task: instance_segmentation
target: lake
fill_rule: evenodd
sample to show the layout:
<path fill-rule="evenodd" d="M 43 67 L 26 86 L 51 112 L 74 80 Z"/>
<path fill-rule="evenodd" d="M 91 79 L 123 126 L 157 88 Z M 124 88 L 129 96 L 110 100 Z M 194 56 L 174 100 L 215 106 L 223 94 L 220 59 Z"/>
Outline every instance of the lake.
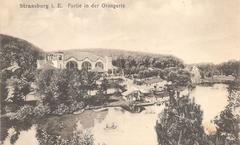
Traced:
<path fill-rule="evenodd" d="M 106 111 L 100 112 L 96 112 L 88 110 L 78 115 L 71 115 L 71 114 L 58 117 L 57 116 L 46 118 L 38 124 L 30 125 L 29 128 L 19 132 L 19 136 L 15 143 L 17 145 L 38 145 L 38 142 L 35 136 L 37 126 L 51 130 L 56 133 L 59 133 L 67 138 L 69 136 L 68 132 L 72 132 L 74 129 L 81 130 L 88 130 L 94 135 L 95 143 L 101 145 L 105 144 L 108 145 L 151 145 L 157 145 L 157 138 L 154 127 L 159 114 L 165 106 L 150 106 L 145 108 L 145 110 L 140 113 L 131 113 L 121 108 L 110 108 Z M 220 84 L 216 84 L 211 86 L 196 86 L 196 88 L 191 91 L 191 96 L 194 96 L 196 103 L 201 105 L 202 110 L 204 111 L 203 122 L 206 131 L 208 131 L 209 126 L 211 126 L 211 120 L 222 111 L 227 104 L 227 95 L 228 97 L 227 85 Z M 8 134 L 2 143 L 5 145 L 10 145 L 10 137 L 17 131 L 12 127 L 7 130 Z M 63 122 L 66 127 L 59 131 L 56 126 L 59 122 Z"/>

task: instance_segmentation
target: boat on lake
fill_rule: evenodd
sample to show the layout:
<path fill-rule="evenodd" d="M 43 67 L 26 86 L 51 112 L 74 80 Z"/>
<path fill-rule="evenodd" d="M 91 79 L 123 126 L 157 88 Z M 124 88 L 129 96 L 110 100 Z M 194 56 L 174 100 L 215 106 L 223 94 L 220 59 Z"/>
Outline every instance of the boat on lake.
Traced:
<path fill-rule="evenodd" d="M 116 123 L 113 122 L 111 125 L 107 124 L 106 123 L 106 127 L 103 129 L 108 130 L 112 130 L 117 128 L 118 127 Z"/>

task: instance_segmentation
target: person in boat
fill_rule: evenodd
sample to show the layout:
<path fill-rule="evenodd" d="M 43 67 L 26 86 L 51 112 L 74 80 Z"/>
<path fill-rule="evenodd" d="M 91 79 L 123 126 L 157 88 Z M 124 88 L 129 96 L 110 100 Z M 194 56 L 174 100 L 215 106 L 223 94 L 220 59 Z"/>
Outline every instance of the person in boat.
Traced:
<path fill-rule="evenodd" d="M 104 128 L 109 129 L 113 129 L 117 128 L 117 125 L 113 122 L 111 126 L 108 125 L 110 124 L 106 124 L 106 127 Z"/>

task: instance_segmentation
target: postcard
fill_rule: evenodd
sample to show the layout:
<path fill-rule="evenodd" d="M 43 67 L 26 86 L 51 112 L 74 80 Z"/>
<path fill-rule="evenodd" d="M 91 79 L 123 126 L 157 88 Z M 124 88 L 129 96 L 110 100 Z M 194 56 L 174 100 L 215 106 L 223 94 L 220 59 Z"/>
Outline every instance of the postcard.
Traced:
<path fill-rule="evenodd" d="M 1 102 L 0 131 L 0 144 L 5 145 L 240 145 L 240 1 L 236 0 L 0 0 L 0 98 Z"/>

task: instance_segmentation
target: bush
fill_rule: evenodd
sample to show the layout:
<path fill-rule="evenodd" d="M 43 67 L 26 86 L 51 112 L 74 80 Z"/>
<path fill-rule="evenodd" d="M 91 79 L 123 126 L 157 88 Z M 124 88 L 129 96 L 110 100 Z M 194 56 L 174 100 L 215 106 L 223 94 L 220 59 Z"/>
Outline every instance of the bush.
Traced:
<path fill-rule="evenodd" d="M 38 141 L 40 145 L 93 145 L 94 143 L 93 135 L 91 133 L 87 132 L 76 131 L 74 132 L 72 137 L 70 138 L 65 139 L 60 136 L 55 135 L 51 135 L 47 133 L 47 131 L 42 129 L 38 129 L 37 132 L 36 136 Z"/>
<path fill-rule="evenodd" d="M 50 107 L 47 105 L 40 104 L 36 106 L 33 111 L 34 116 L 39 118 L 44 116 L 45 115 L 49 114 L 50 112 Z"/>
<path fill-rule="evenodd" d="M 220 114 L 220 115 L 215 118 L 214 122 L 217 127 L 217 131 L 216 136 L 221 143 L 225 145 L 225 144 L 232 145 L 236 145 L 240 143 L 240 139 L 239 132 L 240 128 L 239 127 L 240 123 L 240 119 L 239 117 L 234 115 L 233 111 L 229 108 L 225 108 Z"/>
<path fill-rule="evenodd" d="M 83 108 L 84 107 L 84 103 L 83 102 L 79 102 L 75 101 L 69 106 L 70 112 L 74 112 L 75 111 Z"/>
<path fill-rule="evenodd" d="M 26 105 L 22 107 L 14 114 L 10 116 L 10 120 L 15 120 L 24 121 L 30 119 L 32 119 L 34 117 L 40 118 L 44 116 L 45 115 L 50 113 L 50 107 L 46 105 L 40 104 L 38 105 L 34 108 L 33 106 L 27 105 Z"/>
<path fill-rule="evenodd" d="M 23 121 L 28 119 L 32 119 L 31 118 L 33 115 L 33 109 L 34 109 L 33 107 L 29 105 L 26 105 L 22 107 L 15 113 L 17 114 L 14 114 L 11 116 L 10 117 L 11 120 L 18 120 Z"/>
<path fill-rule="evenodd" d="M 57 106 L 57 109 L 52 112 L 53 114 L 58 115 L 62 115 L 70 112 L 70 111 L 69 107 L 64 104 L 61 104 Z"/>

